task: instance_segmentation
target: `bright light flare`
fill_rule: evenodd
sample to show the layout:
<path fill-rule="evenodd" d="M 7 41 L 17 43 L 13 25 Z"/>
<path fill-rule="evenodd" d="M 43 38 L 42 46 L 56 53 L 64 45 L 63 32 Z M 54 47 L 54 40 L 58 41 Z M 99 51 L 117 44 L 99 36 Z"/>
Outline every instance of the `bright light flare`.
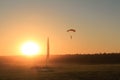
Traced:
<path fill-rule="evenodd" d="M 22 53 L 27 56 L 32 56 L 37 55 L 40 51 L 41 50 L 39 45 L 37 43 L 33 42 L 27 42 L 23 44 L 21 48 Z"/>

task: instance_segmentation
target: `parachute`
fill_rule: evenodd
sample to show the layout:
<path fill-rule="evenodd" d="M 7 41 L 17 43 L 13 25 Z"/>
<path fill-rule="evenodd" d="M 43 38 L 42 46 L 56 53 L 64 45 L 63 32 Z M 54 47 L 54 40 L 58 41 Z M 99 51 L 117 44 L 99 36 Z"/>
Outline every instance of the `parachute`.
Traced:
<path fill-rule="evenodd" d="M 68 29 L 67 32 L 76 32 L 76 30 L 74 29 Z M 71 40 L 72 39 L 72 35 L 70 35 Z"/>
<path fill-rule="evenodd" d="M 70 29 L 66 31 L 68 32 L 72 31 L 75 32 L 77 31 L 75 29 Z"/>

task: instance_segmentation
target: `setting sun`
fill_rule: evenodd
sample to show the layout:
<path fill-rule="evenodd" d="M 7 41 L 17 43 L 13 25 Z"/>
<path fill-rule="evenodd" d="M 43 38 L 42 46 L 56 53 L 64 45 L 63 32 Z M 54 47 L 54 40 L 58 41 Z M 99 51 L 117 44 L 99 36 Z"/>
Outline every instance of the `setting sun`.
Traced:
<path fill-rule="evenodd" d="M 41 50 L 39 45 L 37 43 L 33 42 L 28 42 L 24 43 L 21 47 L 21 50 L 24 55 L 29 56 L 37 55 Z"/>

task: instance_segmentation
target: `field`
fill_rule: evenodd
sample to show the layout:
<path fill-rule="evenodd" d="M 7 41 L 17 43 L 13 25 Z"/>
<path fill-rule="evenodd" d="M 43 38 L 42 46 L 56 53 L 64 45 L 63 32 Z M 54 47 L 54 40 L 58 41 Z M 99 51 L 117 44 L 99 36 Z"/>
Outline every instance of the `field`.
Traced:
<path fill-rule="evenodd" d="M 0 64 L 0 80 L 120 80 L 120 65 L 118 64 L 106 64 L 92 65 L 88 65 L 72 64 L 49 64 L 50 68 L 50 71 L 41 71 L 40 67 L 38 68 L 34 68 L 37 67 L 38 65 L 36 66 L 36 64 L 32 65 L 29 64 L 29 67 L 27 64 L 21 65 L 21 63 L 17 64 L 19 63 L 5 63 L 7 64 L 3 63 L 5 64 Z"/>

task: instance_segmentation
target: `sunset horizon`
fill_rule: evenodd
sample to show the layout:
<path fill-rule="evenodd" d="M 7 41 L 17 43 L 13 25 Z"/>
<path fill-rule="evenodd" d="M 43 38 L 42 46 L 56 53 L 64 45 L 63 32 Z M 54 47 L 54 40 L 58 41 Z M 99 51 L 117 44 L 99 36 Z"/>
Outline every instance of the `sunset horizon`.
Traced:
<path fill-rule="evenodd" d="M 120 0 L 0 0 L 0 80 L 120 80 L 120 22 Z"/>
<path fill-rule="evenodd" d="M 82 54 L 109 53 L 119 53 L 120 51 L 120 35 L 119 37 L 120 31 L 120 23 L 119 25 L 120 19 L 119 15 L 120 13 L 120 4 L 119 6 L 120 1 L 118 0 L 107 0 L 103 1 L 97 0 L 99 1 L 93 0 L 84 0 L 86 1 L 80 0 L 74 0 L 67 1 L 60 0 L 62 1 L 56 0 L 47 1 L 45 0 L 1 0 L 0 3 L 0 8 L 1 12 L 0 17 L 0 37 L 1 35 L 0 44 L 1 44 L 0 49 L 0 56 L 4 56 L 11 55 L 11 56 L 18 55 L 22 55 L 26 52 L 32 55 L 34 54 L 32 53 L 37 53 L 37 48 L 40 47 L 38 51 L 40 50 L 37 55 L 46 55 L 46 47 L 47 37 L 51 38 L 50 39 L 50 54 L 53 55 L 76 54 Z M 27 50 L 21 51 L 21 45 L 22 45 L 30 41 L 34 42 L 38 47 L 34 48 L 34 52 L 30 46 L 28 52 Z M 68 32 L 68 30 L 73 30 L 73 32 Z"/>

